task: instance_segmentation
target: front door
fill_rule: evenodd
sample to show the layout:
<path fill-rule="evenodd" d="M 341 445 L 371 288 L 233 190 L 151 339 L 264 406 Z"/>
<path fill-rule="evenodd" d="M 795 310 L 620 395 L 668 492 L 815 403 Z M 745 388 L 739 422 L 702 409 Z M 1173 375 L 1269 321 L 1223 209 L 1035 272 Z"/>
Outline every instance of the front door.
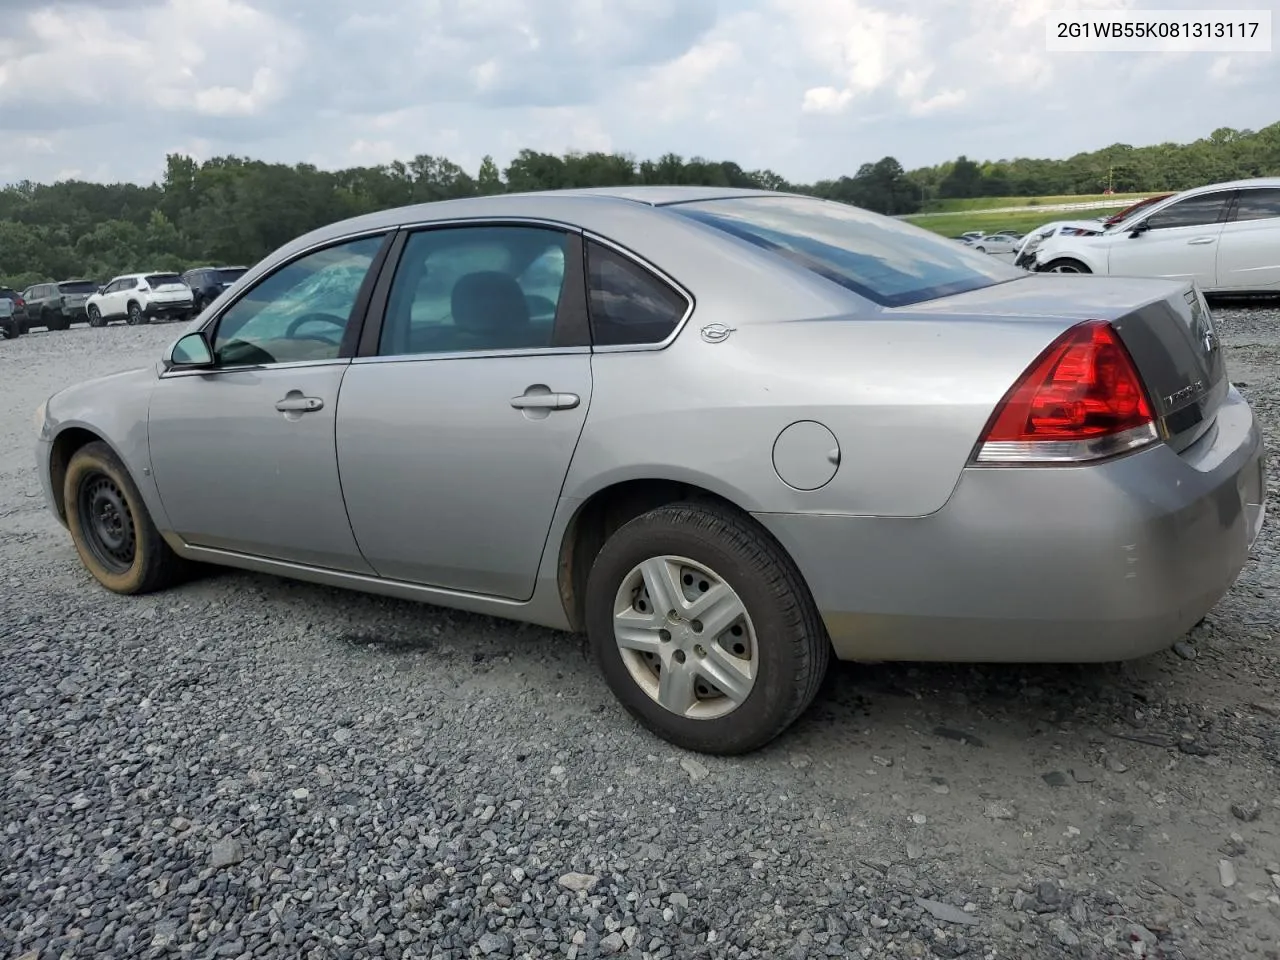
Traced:
<path fill-rule="evenodd" d="M 382 577 L 523 601 L 532 595 L 539 565 L 566 474 L 587 415 L 592 386 L 579 237 L 547 227 L 466 225 L 419 231 L 408 238 L 387 300 L 377 355 L 354 360 L 342 386 L 337 422 L 337 450 L 348 515 L 363 554 Z"/>
<path fill-rule="evenodd" d="M 1217 247 L 1231 191 L 1219 191 L 1183 199 L 1156 211 L 1145 219 L 1147 229 L 1132 237 L 1128 231 L 1110 237 L 1108 274 L 1116 276 L 1162 277 L 1193 280 L 1203 287 L 1212 287 L 1216 279 Z"/>
<path fill-rule="evenodd" d="M 175 531 L 189 544 L 346 571 L 372 572 L 359 553 L 346 516 L 338 475 L 334 437 L 339 392 L 350 361 L 343 342 L 363 284 L 384 238 L 378 235 L 349 241 L 305 255 L 263 278 L 219 316 L 212 336 L 216 366 L 210 369 L 172 371 L 162 377 L 150 401 L 149 440 L 154 477 L 166 512 Z"/>

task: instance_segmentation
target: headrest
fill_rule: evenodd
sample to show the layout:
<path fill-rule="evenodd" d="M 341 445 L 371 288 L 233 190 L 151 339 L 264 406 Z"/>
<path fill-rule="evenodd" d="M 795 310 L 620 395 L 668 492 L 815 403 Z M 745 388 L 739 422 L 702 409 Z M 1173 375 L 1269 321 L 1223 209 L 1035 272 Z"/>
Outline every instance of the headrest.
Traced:
<path fill-rule="evenodd" d="M 451 312 L 455 326 L 476 332 L 506 330 L 527 326 L 530 320 L 528 305 L 522 290 L 513 277 L 498 271 L 481 271 L 468 274 L 460 278 L 453 288 L 451 299 Z"/>

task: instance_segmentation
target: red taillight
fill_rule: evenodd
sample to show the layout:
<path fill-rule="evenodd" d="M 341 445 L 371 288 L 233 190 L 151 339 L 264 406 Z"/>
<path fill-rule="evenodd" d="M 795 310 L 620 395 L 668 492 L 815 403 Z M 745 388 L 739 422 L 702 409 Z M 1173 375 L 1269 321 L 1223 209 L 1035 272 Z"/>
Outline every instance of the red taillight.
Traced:
<path fill-rule="evenodd" d="M 20 297 L 16 297 L 14 302 L 16 308 L 21 308 L 25 306 L 25 301 Z"/>
<path fill-rule="evenodd" d="M 1132 359 L 1113 328 L 1107 321 L 1085 321 L 1064 332 L 1039 356 L 999 403 L 988 424 L 974 458 L 978 463 L 1082 462 L 1131 450 L 1159 439 L 1150 403 Z"/>

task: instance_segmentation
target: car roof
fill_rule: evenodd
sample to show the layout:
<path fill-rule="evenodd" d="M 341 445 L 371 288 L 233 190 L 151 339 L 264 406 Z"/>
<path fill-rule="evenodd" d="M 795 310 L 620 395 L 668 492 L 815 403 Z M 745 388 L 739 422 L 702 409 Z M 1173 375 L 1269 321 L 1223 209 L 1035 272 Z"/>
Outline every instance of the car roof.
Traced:
<path fill-rule="evenodd" d="M 295 238 L 268 256 L 267 260 L 290 256 L 304 249 L 364 233 L 371 233 L 402 226 L 463 219 L 508 218 L 565 222 L 593 229 L 607 228 L 620 220 L 634 222 L 635 213 L 643 211 L 656 215 L 659 208 L 674 204 L 708 200 L 756 197 L 794 197 L 821 202 L 819 198 L 800 194 L 759 189 L 660 185 L 575 188 L 507 193 L 442 200 L 380 210 L 324 225 Z"/>
<path fill-rule="evenodd" d="M 1261 187 L 1280 188 L 1280 177 L 1259 177 L 1209 184 L 1173 193 L 1169 196 L 1191 196 L 1209 192 L 1250 187 Z"/>

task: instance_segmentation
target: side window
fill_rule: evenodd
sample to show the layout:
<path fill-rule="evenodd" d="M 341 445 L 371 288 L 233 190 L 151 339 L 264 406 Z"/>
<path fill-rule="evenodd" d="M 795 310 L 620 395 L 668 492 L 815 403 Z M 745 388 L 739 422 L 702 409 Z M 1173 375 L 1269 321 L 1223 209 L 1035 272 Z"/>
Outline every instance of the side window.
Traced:
<path fill-rule="evenodd" d="M 1272 188 L 1248 188 L 1240 190 L 1235 217 L 1235 221 L 1241 221 L 1280 218 L 1280 189 Z"/>
<path fill-rule="evenodd" d="M 600 244 L 588 242 L 587 250 L 588 300 L 593 343 L 598 346 L 657 344 L 669 337 L 690 307 L 685 297 L 634 261 Z"/>
<path fill-rule="evenodd" d="M 1226 191 L 1188 198 L 1177 202 L 1148 217 L 1146 221 L 1148 227 L 1153 230 L 1192 226 L 1202 226 L 1216 223 L 1221 217 L 1230 194 Z"/>
<path fill-rule="evenodd" d="M 428 229 L 411 235 L 404 246 L 388 298 L 378 351 L 383 356 L 547 348 L 552 346 L 564 283 L 569 236 L 560 230 L 539 227 L 493 225 Z"/>
<path fill-rule="evenodd" d="M 219 366 L 226 366 L 336 359 L 363 281 L 383 241 L 383 235 L 362 238 L 315 251 L 289 263 L 267 276 L 220 316 L 213 339 L 214 355 Z"/>

